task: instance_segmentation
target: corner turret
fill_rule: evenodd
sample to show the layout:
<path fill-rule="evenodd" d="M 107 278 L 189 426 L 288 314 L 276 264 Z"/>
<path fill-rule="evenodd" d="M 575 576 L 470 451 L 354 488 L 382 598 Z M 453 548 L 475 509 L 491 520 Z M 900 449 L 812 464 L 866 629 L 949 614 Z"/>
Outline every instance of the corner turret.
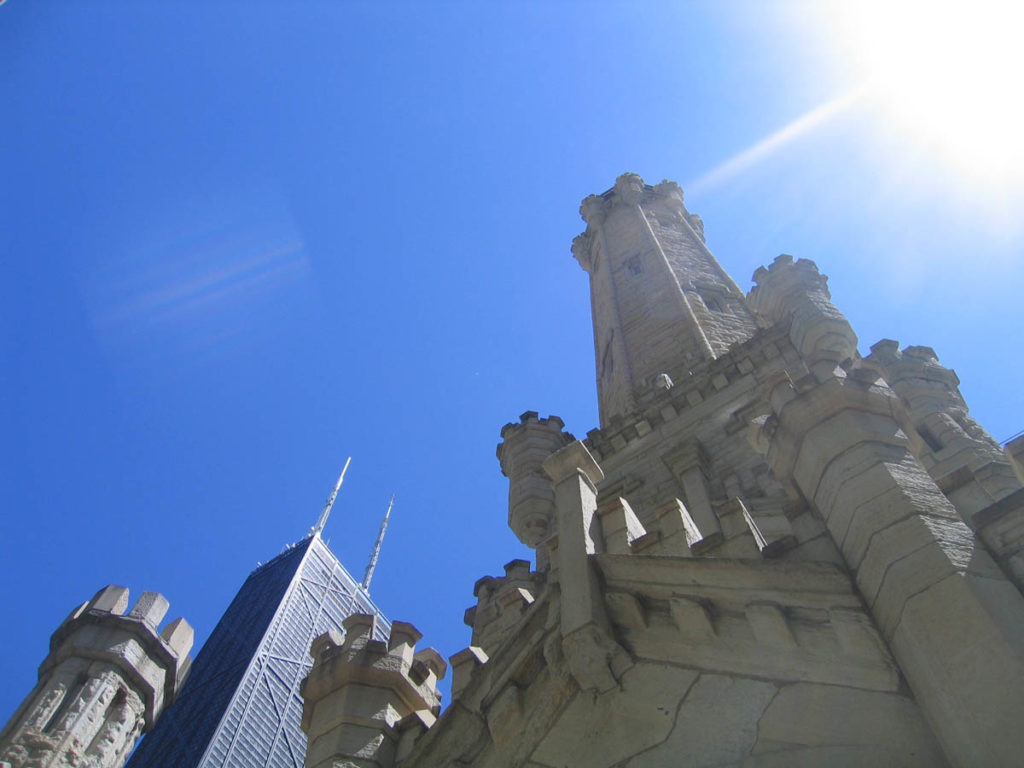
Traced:
<path fill-rule="evenodd" d="M 527 411 L 521 415 L 519 424 L 511 423 L 505 425 L 501 431 L 502 442 L 497 446 L 497 454 L 503 474 L 510 480 L 508 524 L 523 544 L 538 550 L 538 557 L 543 556 L 539 545 L 553 533 L 554 507 L 555 494 L 550 480 L 540 468 L 547 457 L 575 439 L 564 430 L 564 423 L 556 415 L 541 419 L 536 411 Z"/>
<path fill-rule="evenodd" d="M 51 768 L 88 765 L 92 768 L 120 768 L 141 734 L 149 729 L 179 691 L 192 661 L 187 655 L 193 643 L 193 630 L 184 619 L 177 619 L 157 630 L 170 604 L 160 593 L 144 592 L 127 615 L 129 589 L 111 584 L 74 610 L 55 631 L 50 642 L 50 652 L 39 668 L 39 682 L 0 734 L 0 759 L 14 768 Z"/>
<path fill-rule="evenodd" d="M 752 275 L 756 285 L 748 295 L 748 304 L 767 325 L 789 323 L 789 337 L 809 368 L 820 376 L 829 376 L 838 364 L 856 355 L 857 337 L 846 318 L 832 303 L 826 276 L 822 275 L 813 261 L 806 259 L 793 260 L 792 256 L 782 253 L 769 268 L 761 267 Z"/>
<path fill-rule="evenodd" d="M 440 711 L 441 694 L 437 691 L 437 682 L 444 677 L 448 666 L 434 649 L 414 650 L 422 636 L 413 625 L 398 621 L 392 623 L 387 642 L 374 639 L 377 618 L 371 614 L 353 614 L 344 621 L 345 637 L 332 630 L 314 639 L 310 652 L 314 665 L 300 687 L 304 702 L 301 726 L 308 738 L 306 768 L 320 768 L 342 764 L 370 768 L 388 768 L 407 754 L 418 737 L 434 723 Z"/>

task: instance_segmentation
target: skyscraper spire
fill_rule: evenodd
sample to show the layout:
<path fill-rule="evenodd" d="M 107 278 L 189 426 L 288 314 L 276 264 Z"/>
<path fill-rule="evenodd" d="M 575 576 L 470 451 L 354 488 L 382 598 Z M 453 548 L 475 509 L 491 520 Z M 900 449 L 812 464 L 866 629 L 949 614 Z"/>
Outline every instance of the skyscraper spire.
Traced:
<path fill-rule="evenodd" d="M 313 528 L 312 533 L 320 534 L 324 528 L 342 483 L 352 457 L 348 457 L 341 473 L 335 487 L 328 498 L 317 522 Z"/>
<path fill-rule="evenodd" d="M 379 556 L 383 540 L 388 524 L 389 518 L 394 502 L 395 494 L 392 494 L 388 507 L 382 522 L 376 542 L 366 569 L 362 585 L 363 591 L 368 591 L 369 587 Z"/>

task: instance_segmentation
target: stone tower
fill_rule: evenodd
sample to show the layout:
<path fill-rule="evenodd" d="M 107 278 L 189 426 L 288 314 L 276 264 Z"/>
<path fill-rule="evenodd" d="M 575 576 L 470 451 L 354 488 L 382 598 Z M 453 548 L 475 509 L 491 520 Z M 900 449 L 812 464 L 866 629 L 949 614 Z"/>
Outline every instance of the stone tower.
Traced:
<path fill-rule="evenodd" d="M 668 182 L 652 186 L 627 173 L 609 191 L 582 201 L 587 230 L 573 243 L 573 253 L 590 277 L 600 423 L 582 442 L 564 431 L 561 420 L 529 412 L 503 429 L 497 456 L 510 483 L 508 522 L 522 541 L 537 551 L 537 569 L 518 559 L 506 565 L 504 576 L 477 581 L 477 605 L 466 612 L 473 645 L 452 657 L 454 701 L 429 730 L 404 737 L 404 749 L 362 754 L 356 766 L 484 766 L 644 768 L 656 766 L 1024 766 L 1024 489 L 1014 471 L 1019 444 L 1007 455 L 969 415 L 955 377 L 930 349 L 882 340 L 862 359 L 853 329 L 836 307 L 814 262 L 782 255 L 754 275 L 755 288 L 744 296 L 705 246 L 702 222 L 686 210 L 680 188 Z M 322 689 L 306 705 L 313 721 L 333 722 L 360 699 L 350 686 L 342 704 Z M 399 743 L 395 720 L 375 733 Z M 368 700 L 388 689 L 364 678 Z M 357 675 L 334 669 L 339 681 Z"/>
<path fill-rule="evenodd" d="M 181 617 L 157 630 L 168 608 L 168 601 L 158 593 L 144 592 L 126 616 L 130 595 L 125 587 L 108 586 L 78 608 L 60 625 L 51 638 L 49 654 L 39 668 L 39 681 L 0 734 L 0 766 L 15 768 L 120 768 L 142 733 L 150 729 L 163 710 L 172 703 L 189 669 L 193 630 Z"/>

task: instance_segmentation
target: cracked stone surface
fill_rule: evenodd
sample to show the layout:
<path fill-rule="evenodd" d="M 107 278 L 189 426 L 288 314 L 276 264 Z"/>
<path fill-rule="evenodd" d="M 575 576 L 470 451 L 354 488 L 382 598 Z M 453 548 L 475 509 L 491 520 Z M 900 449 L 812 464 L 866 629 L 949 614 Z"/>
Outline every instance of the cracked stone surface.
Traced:
<path fill-rule="evenodd" d="M 637 664 L 622 677 L 622 691 L 602 696 L 578 695 L 533 754 L 532 760 L 557 768 L 568 768 L 585 765 L 589 768 L 609 768 L 634 755 L 649 745 L 663 741 L 673 727 L 678 705 L 698 676 L 695 671 L 651 664 Z"/>
<path fill-rule="evenodd" d="M 679 766 L 698 768 L 739 764 L 752 748 L 758 737 L 758 721 L 779 690 L 774 684 L 754 680 L 704 674 L 691 689 L 680 707 L 672 730 L 665 741 L 654 748 L 640 754 L 627 763 L 628 768 L 667 768 Z"/>

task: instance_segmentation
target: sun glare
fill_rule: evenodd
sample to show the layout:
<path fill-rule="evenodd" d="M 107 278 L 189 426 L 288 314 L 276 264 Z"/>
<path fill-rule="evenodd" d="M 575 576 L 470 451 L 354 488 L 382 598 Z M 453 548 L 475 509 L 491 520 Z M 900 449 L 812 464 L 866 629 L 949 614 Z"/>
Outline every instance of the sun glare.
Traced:
<path fill-rule="evenodd" d="M 1021 82 L 1024 77 L 1024 44 L 1020 35 L 1024 25 L 1024 3 L 994 0 L 968 3 L 900 1 L 876 2 L 863 1 L 839 3 L 837 20 L 848 45 L 865 71 L 869 94 L 882 105 L 893 124 L 936 148 L 945 158 L 973 174 L 994 181 L 1024 181 L 1024 96 Z"/>

